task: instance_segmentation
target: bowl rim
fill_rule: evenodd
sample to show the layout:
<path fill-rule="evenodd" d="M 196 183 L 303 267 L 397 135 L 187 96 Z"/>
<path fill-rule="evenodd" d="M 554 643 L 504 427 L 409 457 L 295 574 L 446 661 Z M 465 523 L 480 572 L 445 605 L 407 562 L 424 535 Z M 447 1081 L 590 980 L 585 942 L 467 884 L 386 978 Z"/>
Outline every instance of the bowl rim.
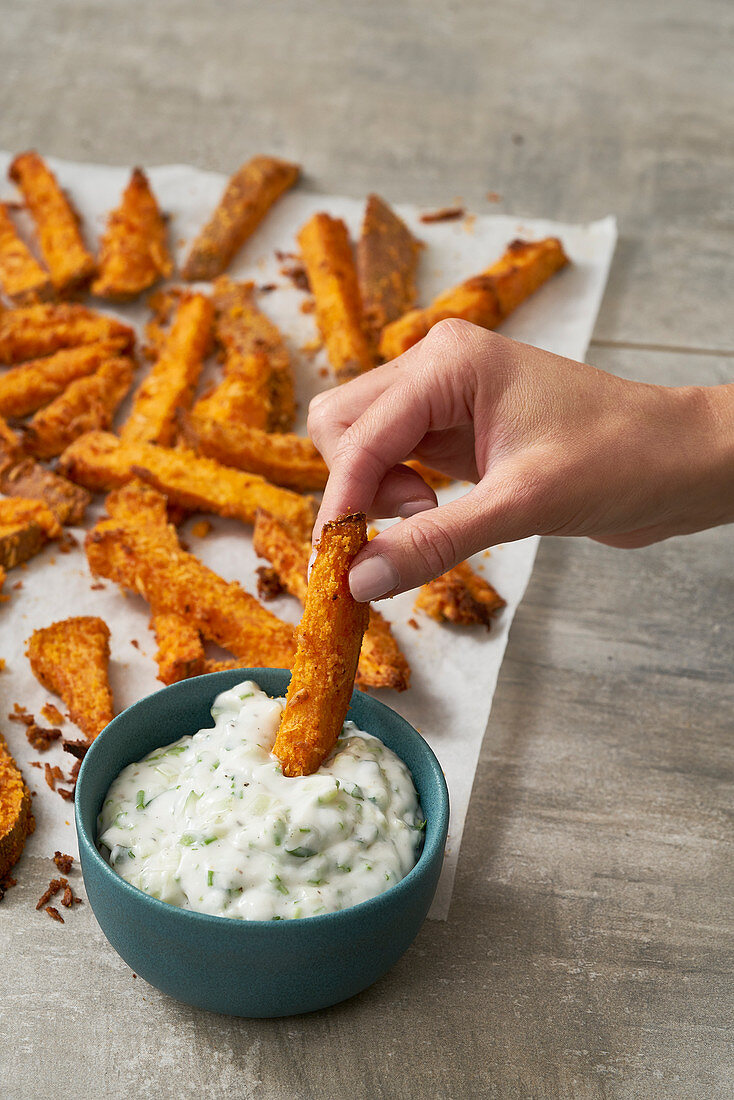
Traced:
<path fill-rule="evenodd" d="M 134 904 L 152 906 L 152 912 L 164 915 L 170 920 L 221 929 L 231 927 L 234 935 L 252 935 L 255 930 L 272 932 L 276 935 L 284 936 L 296 934 L 296 929 L 313 928 L 315 932 L 327 925 L 359 919 L 373 909 L 396 904 L 428 870 L 434 859 L 444 855 L 450 808 L 448 788 L 442 768 L 432 748 L 415 727 L 388 705 L 355 687 L 353 694 L 365 699 L 379 711 L 386 711 L 399 720 L 416 738 L 426 756 L 439 798 L 439 827 L 429 843 L 426 836 L 418 860 L 405 877 L 382 893 L 340 910 L 297 918 L 274 918 L 251 920 L 204 913 L 174 905 L 156 898 L 128 882 L 113 870 L 97 849 L 96 838 L 90 837 L 82 819 L 81 802 L 75 798 L 74 817 L 80 853 L 91 859 L 95 867 L 106 879 L 113 889 L 117 888 Z M 210 681 L 213 686 L 236 673 L 243 673 L 242 678 L 231 685 L 251 679 L 257 683 L 256 672 L 282 672 L 289 676 L 291 669 L 246 668 L 219 670 L 168 685 L 137 700 L 114 717 L 93 741 L 84 757 L 77 780 L 77 787 L 83 787 L 89 762 L 99 751 L 99 742 L 123 717 L 150 700 L 189 685 L 194 681 Z M 211 698 L 212 703 L 219 692 L 215 691 Z"/>

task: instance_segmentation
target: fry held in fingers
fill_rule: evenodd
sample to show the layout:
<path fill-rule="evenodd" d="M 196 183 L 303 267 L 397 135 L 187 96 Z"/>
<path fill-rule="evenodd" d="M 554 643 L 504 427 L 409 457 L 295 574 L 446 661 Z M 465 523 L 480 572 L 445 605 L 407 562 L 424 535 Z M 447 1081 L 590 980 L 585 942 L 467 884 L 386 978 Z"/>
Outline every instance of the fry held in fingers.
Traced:
<path fill-rule="evenodd" d="M 10 165 L 9 176 L 21 191 L 36 225 L 40 249 L 57 293 L 62 294 L 74 291 L 86 283 L 95 272 L 95 260 L 86 248 L 80 231 L 78 215 L 53 174 L 39 155 L 34 150 L 16 156 Z"/>
<path fill-rule="evenodd" d="M 146 175 L 140 168 L 135 168 L 123 194 L 120 206 L 110 213 L 100 247 L 97 276 L 91 287 L 91 292 L 98 297 L 113 300 L 127 300 L 135 297 L 160 279 L 170 277 L 173 267 L 166 240 L 167 234 L 166 225 Z"/>
<path fill-rule="evenodd" d="M 308 586 L 304 611 L 297 635 L 297 649 L 285 706 L 273 749 L 288 776 L 306 775 L 315 772 L 333 748 L 342 729 L 353 689 L 359 654 L 368 619 L 368 606 L 356 602 L 350 594 L 348 577 L 351 561 L 367 541 L 365 515 L 342 516 L 324 526 Z"/>
<path fill-rule="evenodd" d="M 16 306 L 49 298 L 53 292 L 53 286 L 48 272 L 43 269 L 18 234 L 14 224 L 11 219 L 6 204 L 0 202 L 0 289 Z"/>
<path fill-rule="evenodd" d="M 256 156 L 242 166 L 230 179 L 216 209 L 195 240 L 182 270 L 183 277 L 189 281 L 212 280 L 226 269 L 234 255 L 258 226 L 270 208 L 284 192 L 294 185 L 300 173 L 298 165 L 274 157 Z"/>
<path fill-rule="evenodd" d="M 298 236 L 302 259 L 314 297 L 317 324 L 325 345 L 329 359 L 339 382 L 347 381 L 372 368 L 375 363 L 375 357 L 363 327 L 362 307 L 356 270 L 347 228 L 344 222 L 325 213 L 316 213 L 303 227 Z"/>
<path fill-rule="evenodd" d="M 493 329 L 555 273 L 569 262 L 561 243 L 557 238 L 548 238 L 539 242 L 513 241 L 499 261 L 482 273 L 442 293 L 426 308 L 412 310 L 384 328 L 380 342 L 380 353 L 383 359 L 390 360 L 403 353 L 424 337 L 434 325 L 443 320 L 458 318 L 471 322 L 487 329 Z"/>

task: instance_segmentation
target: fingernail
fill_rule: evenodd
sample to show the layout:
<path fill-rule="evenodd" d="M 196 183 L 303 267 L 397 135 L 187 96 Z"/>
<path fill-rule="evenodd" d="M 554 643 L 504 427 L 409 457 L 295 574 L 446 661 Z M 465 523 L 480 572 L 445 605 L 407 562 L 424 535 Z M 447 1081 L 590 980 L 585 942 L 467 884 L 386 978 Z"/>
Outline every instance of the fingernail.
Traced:
<path fill-rule="evenodd" d="M 408 518 L 419 513 L 430 509 L 436 507 L 436 501 L 423 498 L 420 500 L 407 501 L 402 504 L 398 511 L 398 516 L 404 519 Z"/>
<path fill-rule="evenodd" d="M 349 575 L 350 590 L 355 600 L 365 603 L 383 596 L 392 591 L 399 585 L 400 576 L 396 567 L 389 559 L 380 554 L 376 554 L 359 562 L 351 568 Z"/>

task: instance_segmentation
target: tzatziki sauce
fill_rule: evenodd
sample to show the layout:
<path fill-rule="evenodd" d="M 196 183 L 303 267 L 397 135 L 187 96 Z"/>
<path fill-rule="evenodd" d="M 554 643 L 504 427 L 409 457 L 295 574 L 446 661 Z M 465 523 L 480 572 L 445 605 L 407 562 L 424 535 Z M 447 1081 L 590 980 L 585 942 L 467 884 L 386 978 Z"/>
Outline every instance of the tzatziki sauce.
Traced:
<path fill-rule="evenodd" d="M 98 846 L 114 870 L 129 883 L 163 902 L 207 914 L 250 920 L 298 918 L 337 911 L 380 894 L 402 879 L 414 867 L 422 844 L 425 822 L 410 772 L 404 763 L 378 739 L 347 721 L 334 749 L 316 774 L 287 778 L 272 750 L 285 700 L 269 698 L 253 681 L 246 681 L 217 696 L 211 710 L 214 726 L 182 738 L 125 767 L 109 788 L 98 819 Z"/>

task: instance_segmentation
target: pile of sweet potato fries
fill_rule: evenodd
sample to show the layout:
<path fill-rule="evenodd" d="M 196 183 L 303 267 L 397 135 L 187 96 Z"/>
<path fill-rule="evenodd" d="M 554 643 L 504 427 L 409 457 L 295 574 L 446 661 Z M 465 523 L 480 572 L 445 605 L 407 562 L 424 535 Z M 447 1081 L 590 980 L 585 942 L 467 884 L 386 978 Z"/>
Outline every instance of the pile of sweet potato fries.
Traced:
<path fill-rule="evenodd" d="M 141 367 L 134 330 L 95 307 L 92 299 L 128 302 L 175 275 L 167 223 L 143 170 L 135 168 L 118 206 L 108 217 L 96 259 L 85 242 L 84 226 L 68 195 L 39 154 L 26 151 L 13 160 L 8 175 L 21 193 L 17 202 L 0 203 L 0 433 L 0 574 L 36 554 L 49 539 L 64 539 L 64 526 L 81 524 L 92 493 L 107 493 L 105 517 L 87 532 L 85 545 L 90 571 L 142 596 L 150 606 L 159 678 L 168 684 L 215 668 L 249 666 L 295 667 L 277 750 L 289 775 L 317 768 L 335 733 L 319 727 L 323 690 L 346 706 L 355 676 L 360 687 L 408 689 L 410 666 L 381 612 L 346 599 L 348 563 L 365 540 L 364 517 L 345 517 L 325 529 L 309 586 L 306 574 L 316 502 L 311 494 L 323 490 L 329 471 L 310 440 L 293 433 L 295 410 L 293 364 L 284 336 L 260 308 L 254 283 L 231 281 L 225 270 L 270 209 L 299 178 L 299 166 L 268 156 L 256 156 L 234 173 L 213 213 L 187 251 L 180 282 L 153 291 L 145 354 L 153 362 Z M 343 221 L 324 212 L 314 214 L 297 234 L 301 284 L 310 292 L 318 331 L 338 384 L 406 351 L 443 318 L 460 317 L 492 329 L 568 261 L 559 240 L 513 241 L 494 264 L 422 306 L 417 305 L 417 274 L 425 247 L 382 199 L 370 194 L 356 248 Z M 27 640 L 31 667 L 44 686 L 59 694 L 89 741 L 114 714 L 107 672 L 110 624 L 86 615 L 47 626 Z M 177 525 L 192 512 L 215 513 L 254 527 L 254 549 L 269 563 L 259 571 L 258 598 L 204 566 L 179 540 Z M 421 590 L 416 608 L 441 622 L 486 625 L 505 602 L 466 562 Z M 272 614 L 261 602 L 285 591 L 306 605 L 299 631 Z M 202 366 L 212 353 L 220 363 L 217 384 L 198 394 Z M 15 211 L 23 205 L 36 227 L 33 240 L 22 234 Z M 207 640 L 230 652 L 232 661 L 212 662 L 205 654 Z M 123 402 L 132 390 L 124 422 L 115 421 Z"/>

